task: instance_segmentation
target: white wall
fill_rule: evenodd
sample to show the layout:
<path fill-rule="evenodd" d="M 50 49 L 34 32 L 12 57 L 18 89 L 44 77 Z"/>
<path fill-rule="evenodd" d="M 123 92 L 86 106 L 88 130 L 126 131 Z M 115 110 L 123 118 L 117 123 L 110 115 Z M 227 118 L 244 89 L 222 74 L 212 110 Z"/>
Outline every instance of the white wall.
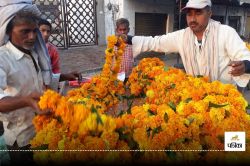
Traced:
<path fill-rule="evenodd" d="M 130 22 L 130 34 L 133 35 L 134 35 L 135 31 L 135 14 L 136 12 L 145 13 L 157 13 L 168 14 L 168 25 L 166 26 L 168 31 L 173 31 L 174 15 L 174 11 L 175 5 L 173 0 L 164 0 L 166 1 L 158 0 L 125 0 L 126 2 L 123 7 L 124 14 L 125 15 L 121 16 L 127 18 Z"/>
<path fill-rule="evenodd" d="M 122 11 L 123 0 L 97 0 L 97 6 L 96 10 L 97 18 L 97 25 L 98 41 L 98 45 L 105 45 L 106 43 L 106 38 L 109 34 L 110 35 L 114 34 L 115 30 L 114 24 L 116 19 L 121 15 Z M 111 4 L 111 8 L 108 7 L 109 2 Z"/>
<path fill-rule="evenodd" d="M 174 20 L 174 16 L 175 0 L 104 0 L 103 13 L 105 16 L 104 18 L 105 22 L 105 38 L 109 35 L 114 34 L 115 32 L 115 20 L 119 18 L 123 17 L 128 19 L 130 23 L 130 30 L 129 34 L 134 36 L 135 28 L 135 12 L 148 13 L 157 13 L 168 14 L 168 18 L 166 32 L 170 32 L 173 31 Z M 112 5 L 111 9 L 107 8 L 109 3 L 113 4 Z M 97 27 L 101 26 L 103 25 L 97 25 L 99 26 Z"/>
<path fill-rule="evenodd" d="M 97 23 L 97 27 L 98 41 L 98 45 L 104 45 L 106 44 L 105 31 L 105 21 L 104 6 L 104 0 L 97 0 L 96 13 Z"/>
<path fill-rule="evenodd" d="M 123 1 L 125 0 L 104 0 L 104 5 L 105 21 L 105 32 L 106 36 L 111 35 L 115 33 L 115 20 L 121 17 L 122 17 L 123 13 L 122 8 L 123 10 Z"/>

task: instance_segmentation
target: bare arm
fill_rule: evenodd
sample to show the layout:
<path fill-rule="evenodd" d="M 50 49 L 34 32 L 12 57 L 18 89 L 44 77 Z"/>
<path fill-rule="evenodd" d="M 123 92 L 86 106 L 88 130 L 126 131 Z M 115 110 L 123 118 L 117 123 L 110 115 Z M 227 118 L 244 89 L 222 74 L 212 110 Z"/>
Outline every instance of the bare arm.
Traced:
<path fill-rule="evenodd" d="M 79 72 L 73 71 L 74 72 L 66 73 L 62 73 L 54 74 L 53 72 L 52 79 L 51 83 L 49 87 L 49 88 L 54 90 L 57 91 L 59 86 L 59 82 L 64 81 L 68 81 L 77 80 L 79 78 L 80 74 Z"/>
<path fill-rule="evenodd" d="M 40 95 L 39 93 L 33 93 L 28 96 L 20 97 L 15 97 L 7 96 L 1 99 L 0 102 L 0 112 L 7 112 L 14 111 L 14 110 L 26 107 L 31 107 L 35 110 L 39 112 L 40 110 L 37 103 L 39 101 Z"/>
<path fill-rule="evenodd" d="M 80 75 L 80 73 L 76 71 L 72 71 L 74 72 L 66 73 L 62 73 L 60 76 L 60 80 L 58 81 L 64 81 L 68 80 L 69 81 L 78 79 Z"/>

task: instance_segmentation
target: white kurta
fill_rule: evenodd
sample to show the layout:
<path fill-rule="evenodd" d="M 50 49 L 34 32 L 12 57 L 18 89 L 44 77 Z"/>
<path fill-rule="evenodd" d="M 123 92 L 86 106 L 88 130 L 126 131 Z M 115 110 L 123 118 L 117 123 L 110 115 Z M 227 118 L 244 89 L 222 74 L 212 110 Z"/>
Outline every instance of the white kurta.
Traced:
<path fill-rule="evenodd" d="M 219 72 L 218 73 L 218 80 L 224 83 L 236 84 L 241 87 L 246 87 L 247 84 L 250 78 L 250 74 L 244 74 L 235 78 L 231 75 L 229 73 L 231 67 L 227 65 L 232 61 L 249 60 L 250 62 L 250 52 L 246 47 L 244 43 L 240 38 L 236 31 L 232 28 L 226 25 L 222 25 L 219 27 L 218 36 L 219 40 L 218 53 L 219 54 L 218 59 Z M 160 36 L 152 37 L 135 36 L 132 40 L 133 50 L 133 56 L 136 57 L 139 53 L 148 51 L 152 51 L 170 53 L 179 53 L 182 59 L 186 59 L 189 57 L 184 57 L 184 50 L 187 45 L 188 41 L 184 41 L 184 35 L 185 29 L 177 31 Z M 199 69 L 203 68 L 204 64 L 204 60 L 200 53 L 204 46 L 204 41 L 200 47 L 196 37 L 195 42 L 195 55 L 198 66 L 198 70 Z M 184 64 L 185 68 L 190 67 L 185 65 Z M 210 70 L 214 70 L 211 67 L 210 65 Z M 202 38 L 204 39 L 205 34 Z"/>

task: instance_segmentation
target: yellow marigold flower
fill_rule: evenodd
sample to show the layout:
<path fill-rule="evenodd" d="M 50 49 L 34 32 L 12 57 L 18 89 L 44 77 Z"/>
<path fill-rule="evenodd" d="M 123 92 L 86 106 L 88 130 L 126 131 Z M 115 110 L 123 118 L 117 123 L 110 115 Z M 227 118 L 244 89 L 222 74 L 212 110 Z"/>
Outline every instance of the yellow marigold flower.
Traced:
<path fill-rule="evenodd" d="M 178 104 L 178 105 L 176 109 L 176 112 L 180 115 L 184 115 L 184 108 L 186 105 L 186 103 L 182 101 Z"/>
<path fill-rule="evenodd" d="M 144 104 L 143 107 L 144 111 L 148 111 L 150 109 L 150 105 L 148 104 Z M 133 107 L 133 109 L 135 108 L 139 108 L 137 107 Z"/>
<path fill-rule="evenodd" d="M 64 135 L 63 139 L 58 142 L 58 149 L 61 150 L 65 149 L 65 141 L 66 139 Z"/>
<path fill-rule="evenodd" d="M 149 137 L 147 136 L 146 129 L 144 128 L 138 128 L 134 130 L 134 132 L 133 137 L 135 141 L 139 144 L 140 149 L 145 150 L 149 149 L 150 141 Z"/>
<path fill-rule="evenodd" d="M 209 113 L 210 117 L 214 124 L 218 124 L 222 122 L 222 121 L 225 117 L 225 110 L 222 108 L 210 108 L 210 112 Z"/>
<path fill-rule="evenodd" d="M 110 35 L 112 36 L 109 36 L 107 37 L 108 45 L 109 48 L 115 47 L 114 46 L 117 42 L 117 37 L 114 35 Z"/>
<path fill-rule="evenodd" d="M 113 132 L 115 130 L 116 126 L 116 124 L 113 118 L 109 116 L 102 114 L 100 116 L 100 121 L 101 119 L 102 123 L 99 123 L 98 126 L 98 130 L 101 131 Z"/>
<path fill-rule="evenodd" d="M 155 93 L 154 92 L 153 90 L 149 90 L 146 92 L 146 96 L 150 98 L 153 98 Z"/>
<path fill-rule="evenodd" d="M 56 108 L 55 105 L 58 101 L 59 99 L 60 101 L 60 95 L 57 93 L 51 90 L 47 90 L 43 95 L 43 96 L 40 97 L 39 106 L 42 110 L 51 109 L 52 109 L 53 112 Z"/>

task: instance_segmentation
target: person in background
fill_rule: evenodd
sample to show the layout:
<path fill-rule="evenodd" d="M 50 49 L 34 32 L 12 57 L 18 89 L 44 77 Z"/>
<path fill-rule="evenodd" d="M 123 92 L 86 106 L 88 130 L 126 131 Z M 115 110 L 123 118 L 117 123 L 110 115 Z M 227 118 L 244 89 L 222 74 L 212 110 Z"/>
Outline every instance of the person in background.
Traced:
<path fill-rule="evenodd" d="M 32 120 L 36 114 L 46 114 L 50 111 L 42 111 L 39 109 L 38 102 L 43 92 L 48 88 L 57 88 L 59 81 L 70 80 L 74 80 L 78 78 L 79 73 L 75 72 L 64 74 L 52 74 L 51 67 L 47 50 L 38 27 L 38 20 L 41 13 L 35 5 L 32 5 L 32 0 L 7 0 L 3 1 L 0 1 L 0 13 L 2 13 L 0 21 L 0 102 L 0 121 L 2 121 L 4 130 L 3 137 L 9 151 L 9 155 L 11 160 L 11 165 L 26 164 L 34 164 L 32 151 L 26 151 L 30 149 L 29 141 L 35 136 L 35 129 Z"/>
<path fill-rule="evenodd" d="M 43 38 L 46 44 L 47 50 L 48 48 L 48 54 L 49 52 L 52 68 L 52 72 L 55 73 L 60 73 L 60 69 L 59 60 L 60 59 L 59 54 L 57 48 L 53 44 L 49 42 L 49 38 L 51 34 L 52 28 L 52 27 L 51 23 L 44 19 L 40 19 L 38 25 L 41 32 Z"/>
<path fill-rule="evenodd" d="M 224 83 L 230 83 L 245 88 L 250 78 L 250 53 L 246 47 L 245 44 L 234 29 L 227 25 L 220 24 L 220 23 L 211 19 L 212 12 L 211 9 L 212 5 L 211 0 L 189 0 L 186 5 L 182 10 L 182 11 L 186 13 L 186 19 L 188 27 L 165 35 L 153 37 L 139 36 L 135 36 L 132 38 L 133 52 L 135 58 L 140 52 L 152 51 L 170 53 L 179 53 L 181 57 L 186 73 L 195 76 L 199 75 L 208 76 L 212 82 L 213 81 L 218 80 Z"/>
<path fill-rule="evenodd" d="M 132 47 L 131 43 L 127 43 L 122 59 L 120 70 L 119 72 L 125 72 L 125 78 L 124 83 L 126 83 L 130 74 L 131 74 L 134 62 L 132 51 Z M 130 28 L 129 27 L 129 22 L 128 20 L 124 18 L 119 18 L 121 19 L 116 20 L 116 35 L 119 36 L 123 35 L 127 36 L 129 32 Z"/>

